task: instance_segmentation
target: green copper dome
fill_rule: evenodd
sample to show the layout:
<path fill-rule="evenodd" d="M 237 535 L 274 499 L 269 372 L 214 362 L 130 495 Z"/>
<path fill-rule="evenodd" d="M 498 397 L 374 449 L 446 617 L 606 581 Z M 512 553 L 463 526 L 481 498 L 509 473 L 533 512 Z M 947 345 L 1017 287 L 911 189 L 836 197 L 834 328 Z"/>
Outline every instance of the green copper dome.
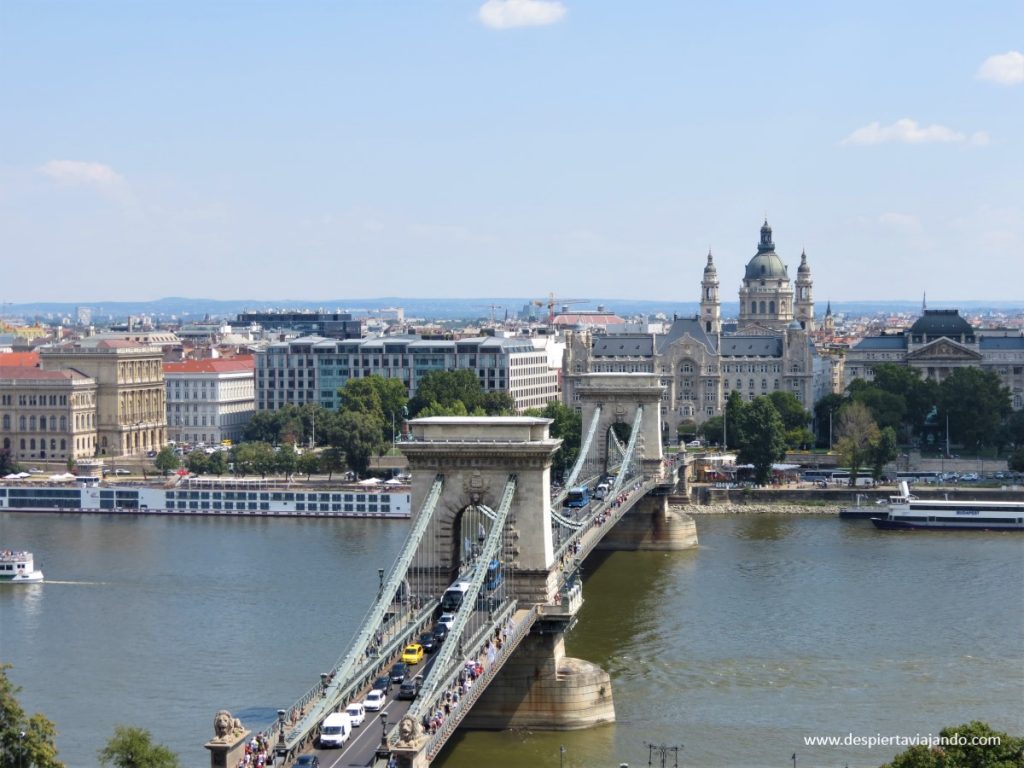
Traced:
<path fill-rule="evenodd" d="M 770 279 L 789 279 L 786 267 L 775 252 L 771 229 L 766 219 L 761 229 L 761 236 L 757 253 L 746 266 L 745 280 Z"/>

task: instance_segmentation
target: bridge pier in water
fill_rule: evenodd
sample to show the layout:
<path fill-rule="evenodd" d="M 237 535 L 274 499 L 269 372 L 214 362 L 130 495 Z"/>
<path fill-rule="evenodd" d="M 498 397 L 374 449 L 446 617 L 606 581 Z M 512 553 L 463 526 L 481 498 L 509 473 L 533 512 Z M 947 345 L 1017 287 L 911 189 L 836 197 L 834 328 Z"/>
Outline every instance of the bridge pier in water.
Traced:
<path fill-rule="evenodd" d="M 594 663 L 565 655 L 564 631 L 559 628 L 548 630 L 542 626 L 526 638 L 474 706 L 464 722 L 467 727 L 488 730 L 501 730 L 519 727 L 547 730 L 574 730 L 614 722 L 615 716 L 610 675 Z"/>

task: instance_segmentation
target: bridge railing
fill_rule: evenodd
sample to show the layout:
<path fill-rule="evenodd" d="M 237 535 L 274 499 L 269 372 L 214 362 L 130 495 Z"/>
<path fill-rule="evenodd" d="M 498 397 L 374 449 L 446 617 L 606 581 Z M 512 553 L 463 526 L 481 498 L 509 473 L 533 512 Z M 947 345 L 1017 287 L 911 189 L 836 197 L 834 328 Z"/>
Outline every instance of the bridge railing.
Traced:
<path fill-rule="evenodd" d="M 485 666 L 484 672 L 451 711 L 442 724 L 431 736 L 425 748 L 428 760 L 433 760 L 450 737 L 467 715 L 473 706 L 522 641 L 529 633 L 539 614 L 539 607 L 534 605 L 520 623 L 515 625 L 511 633 L 503 638 L 501 649 L 496 653 L 494 661 Z"/>
<path fill-rule="evenodd" d="M 289 755 L 314 738 L 323 719 L 342 705 L 367 682 L 366 677 L 389 663 L 391 655 L 428 622 L 437 603 L 435 599 L 420 605 L 413 605 L 410 599 L 400 597 L 404 581 L 423 536 L 430 522 L 443 487 L 443 475 L 437 475 L 410 534 L 347 650 L 329 673 L 330 683 L 324 687 L 322 682 L 311 687 L 290 707 L 294 717 L 269 725 L 270 730 L 277 730 L 276 751 Z"/>

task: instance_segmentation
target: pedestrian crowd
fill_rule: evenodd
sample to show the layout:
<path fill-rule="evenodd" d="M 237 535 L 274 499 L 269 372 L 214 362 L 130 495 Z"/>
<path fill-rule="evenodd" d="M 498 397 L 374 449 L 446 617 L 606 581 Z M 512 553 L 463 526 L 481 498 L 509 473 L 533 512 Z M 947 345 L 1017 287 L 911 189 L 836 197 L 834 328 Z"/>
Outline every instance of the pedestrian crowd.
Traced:
<path fill-rule="evenodd" d="M 270 743 L 269 739 L 263 734 L 257 734 L 244 746 L 244 753 L 237 764 L 237 768 L 263 768 L 272 763 Z"/>

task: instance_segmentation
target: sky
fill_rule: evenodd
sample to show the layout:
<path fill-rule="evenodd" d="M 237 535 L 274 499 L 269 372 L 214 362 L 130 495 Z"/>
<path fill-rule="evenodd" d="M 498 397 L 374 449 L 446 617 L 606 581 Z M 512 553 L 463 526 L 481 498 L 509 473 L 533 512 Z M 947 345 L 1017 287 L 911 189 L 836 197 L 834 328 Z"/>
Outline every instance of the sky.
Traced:
<path fill-rule="evenodd" d="M 1024 3 L 1013 2 L 701 3 L 676 0 L 291 0 L 287 2 L 2 0 L 0 21 L 0 302 L 149 300 L 165 296 L 271 299 L 506 296 L 697 301 L 708 249 L 714 253 L 724 301 L 734 301 L 766 215 L 792 279 L 805 248 L 818 301 L 895 300 L 1024 300 Z"/>

